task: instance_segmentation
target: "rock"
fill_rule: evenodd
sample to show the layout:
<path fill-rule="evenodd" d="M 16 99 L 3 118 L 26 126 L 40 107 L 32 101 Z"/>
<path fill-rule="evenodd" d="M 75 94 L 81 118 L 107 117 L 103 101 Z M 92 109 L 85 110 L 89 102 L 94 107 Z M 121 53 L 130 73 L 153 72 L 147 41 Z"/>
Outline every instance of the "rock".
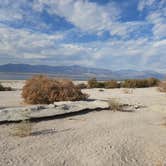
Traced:
<path fill-rule="evenodd" d="M 69 113 L 78 112 L 84 110 L 90 110 L 103 109 L 108 109 L 109 107 L 108 103 L 104 101 L 97 100 L 95 101 L 77 101 L 71 102 L 73 101 L 57 102 L 53 103 L 55 104 L 47 105 L 43 105 L 29 106 L 25 107 L 9 108 L 1 109 L 0 112 L 0 122 L 16 121 L 28 119 L 50 117 L 58 115 L 61 115 Z"/>

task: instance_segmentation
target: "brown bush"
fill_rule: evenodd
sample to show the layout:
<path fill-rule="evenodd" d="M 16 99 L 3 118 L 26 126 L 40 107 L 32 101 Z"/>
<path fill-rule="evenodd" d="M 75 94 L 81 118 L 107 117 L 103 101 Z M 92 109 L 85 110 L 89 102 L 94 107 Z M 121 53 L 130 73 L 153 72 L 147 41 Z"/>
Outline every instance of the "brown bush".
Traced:
<path fill-rule="evenodd" d="M 166 92 L 166 81 L 161 82 L 159 83 L 159 87 L 158 88 L 160 92 Z"/>
<path fill-rule="evenodd" d="M 51 79 L 45 76 L 39 75 L 41 76 L 35 76 L 29 80 L 27 80 L 25 85 L 23 88 L 23 90 L 22 95 L 26 103 L 33 104 L 49 104 L 54 102 L 55 101 L 72 101 L 83 100 L 87 98 L 87 95 L 82 93 L 80 89 L 75 86 L 70 80 L 57 80 Z"/>
<path fill-rule="evenodd" d="M 120 85 L 117 81 L 113 80 L 109 80 L 111 81 L 106 81 L 105 84 L 105 88 L 109 88 L 107 89 L 112 88 L 120 88 Z"/>
<path fill-rule="evenodd" d="M 76 85 L 77 87 L 77 88 L 81 89 L 85 89 L 88 88 L 88 85 L 84 83 L 81 83 Z"/>
<path fill-rule="evenodd" d="M 117 88 L 118 87 L 119 89 L 119 84 L 115 81 L 98 82 L 96 79 L 97 78 L 93 78 L 89 80 L 88 83 L 88 88 Z"/>
<path fill-rule="evenodd" d="M 89 80 L 88 81 L 88 88 L 97 88 L 98 84 L 97 80 L 95 79 L 97 78 L 93 78 Z"/>
<path fill-rule="evenodd" d="M 158 85 L 160 82 L 161 81 L 155 78 L 149 78 L 147 79 L 149 87 L 158 86 Z"/>
<path fill-rule="evenodd" d="M 159 82 L 159 80 L 154 78 L 150 78 L 146 79 L 129 79 L 124 81 L 122 85 L 122 87 L 127 88 L 141 88 L 150 87 L 157 86 Z"/>

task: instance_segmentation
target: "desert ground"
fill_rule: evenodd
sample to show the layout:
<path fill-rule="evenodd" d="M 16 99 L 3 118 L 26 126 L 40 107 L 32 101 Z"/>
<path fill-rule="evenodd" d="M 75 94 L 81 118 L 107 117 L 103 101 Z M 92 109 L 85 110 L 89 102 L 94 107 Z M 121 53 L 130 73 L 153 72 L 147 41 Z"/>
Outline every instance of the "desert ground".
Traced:
<path fill-rule="evenodd" d="M 143 106 L 135 112 L 120 112 L 108 110 L 95 111 L 84 114 L 57 119 L 55 119 L 33 123 L 33 128 L 32 135 L 23 138 L 10 135 L 11 127 L 15 124 L 4 124 L 0 125 L 0 166 L 71 166 L 162 166 L 166 165 L 166 94 L 160 92 L 155 88 L 144 88 L 134 89 L 129 93 L 125 93 L 125 89 L 103 89 L 102 91 L 98 89 L 86 89 L 82 91 L 88 94 L 90 99 L 108 100 L 115 99 L 125 104 L 133 104 Z M 23 100 L 21 97 L 21 89 L 24 84 L 24 81 L 3 81 L 2 85 L 10 86 L 16 89 L 16 91 L 4 92 L 0 92 L 0 108 L 22 106 L 24 105 Z"/>

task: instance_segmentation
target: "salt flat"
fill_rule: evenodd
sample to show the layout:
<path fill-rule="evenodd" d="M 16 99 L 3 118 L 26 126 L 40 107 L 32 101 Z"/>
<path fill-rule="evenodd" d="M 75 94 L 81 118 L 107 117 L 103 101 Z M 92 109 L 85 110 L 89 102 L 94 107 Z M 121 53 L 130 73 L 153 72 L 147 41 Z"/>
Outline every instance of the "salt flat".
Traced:
<path fill-rule="evenodd" d="M 137 111 L 133 112 L 115 112 L 108 110 L 96 111 L 85 114 L 35 123 L 33 128 L 32 135 L 24 138 L 16 137 L 9 135 L 10 131 L 13 124 L 7 125 L 0 125 L 0 165 L 5 166 L 37 166 L 57 166 L 65 165 L 74 166 L 111 166 L 154 166 L 166 164 L 166 127 L 164 124 L 166 120 L 166 94 L 158 92 L 156 88 L 141 88 L 139 89 L 134 89 L 131 94 L 126 94 L 123 89 L 110 89 L 102 91 L 98 89 L 85 89 L 84 92 L 89 94 L 91 99 L 108 100 L 116 98 L 119 101 L 123 103 L 143 105 L 144 107 Z M 22 105 L 21 90 L 10 92 L 0 92 L 0 107 L 9 107 L 20 106 Z"/>

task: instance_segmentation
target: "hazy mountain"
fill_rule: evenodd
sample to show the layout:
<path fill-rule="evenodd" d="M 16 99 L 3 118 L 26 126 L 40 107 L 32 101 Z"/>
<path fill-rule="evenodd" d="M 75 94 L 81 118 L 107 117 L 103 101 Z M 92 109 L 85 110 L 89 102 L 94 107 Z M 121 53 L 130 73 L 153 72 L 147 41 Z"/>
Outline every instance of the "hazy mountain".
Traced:
<path fill-rule="evenodd" d="M 113 71 L 106 69 L 93 68 L 78 66 L 77 65 L 71 66 L 55 66 L 39 65 L 19 64 L 7 64 L 5 65 L 0 65 L 0 72 L 8 73 L 8 74 L 15 73 L 17 76 L 19 72 L 20 73 L 21 73 L 28 76 L 35 74 L 33 73 L 38 73 L 47 74 L 53 76 L 70 77 L 73 79 L 88 79 L 92 77 L 95 77 L 99 79 L 119 79 L 138 78 L 142 78 L 153 77 L 161 79 L 165 78 L 165 75 L 157 72 L 151 71 L 145 71 L 127 70 L 123 70 Z M 14 76 L 14 74 L 13 75 L 12 79 Z"/>

